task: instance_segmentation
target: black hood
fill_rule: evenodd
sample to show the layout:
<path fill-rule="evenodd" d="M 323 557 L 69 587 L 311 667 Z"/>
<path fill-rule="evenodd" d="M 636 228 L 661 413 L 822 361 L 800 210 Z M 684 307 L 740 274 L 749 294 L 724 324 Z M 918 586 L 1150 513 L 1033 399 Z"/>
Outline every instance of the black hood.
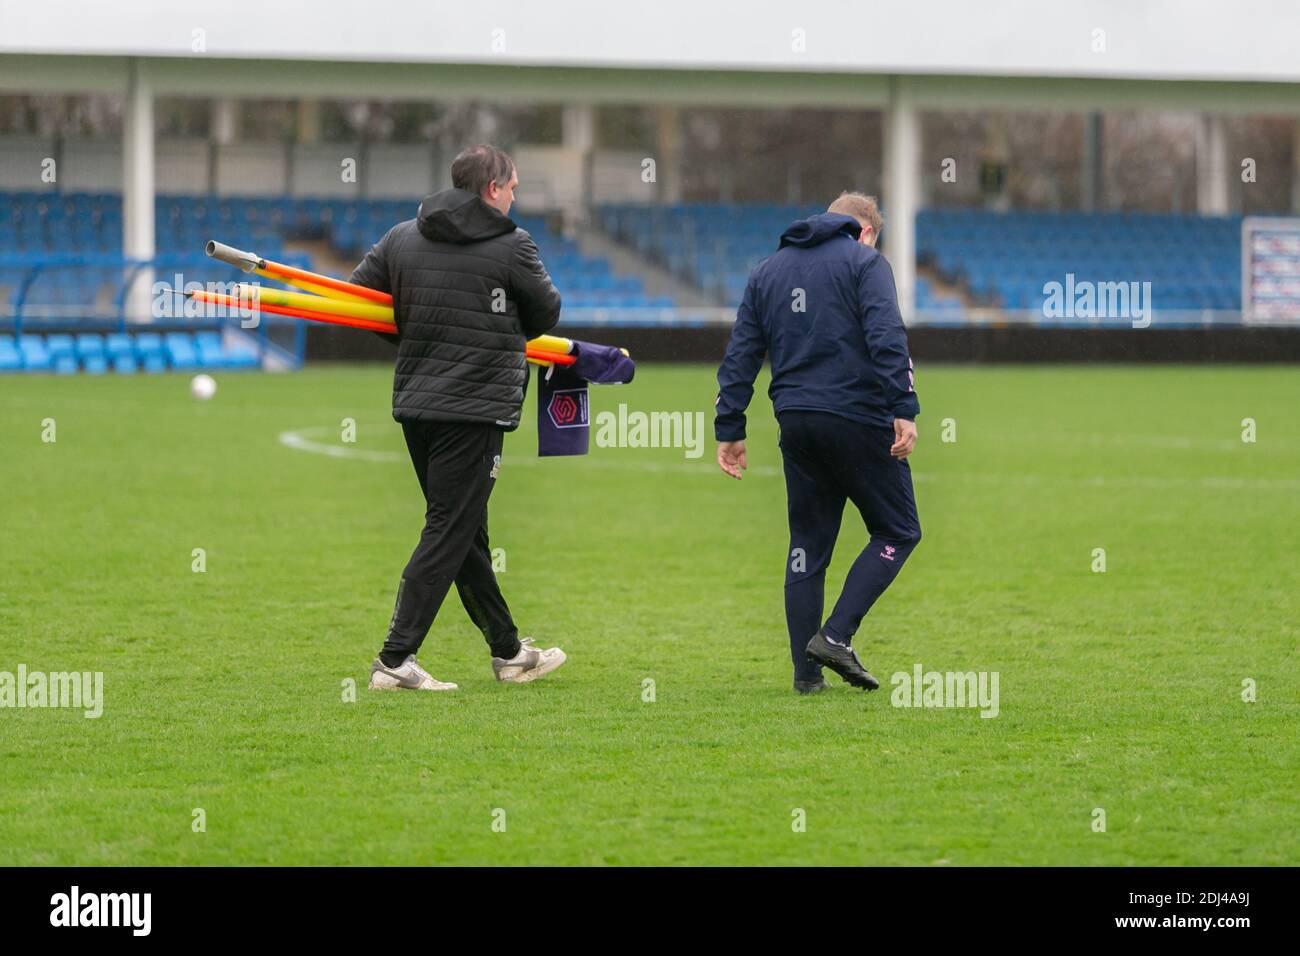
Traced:
<path fill-rule="evenodd" d="M 418 229 L 425 238 L 435 241 L 458 243 L 472 243 L 492 238 L 515 230 L 518 226 L 508 217 L 503 215 L 474 194 L 464 190 L 452 188 L 428 196 L 421 203 L 417 219 Z"/>
<path fill-rule="evenodd" d="M 792 245 L 803 247 L 815 246 L 841 235 L 857 240 L 861 233 L 861 225 L 856 219 L 845 215 L 829 213 L 821 213 L 802 220 L 797 220 L 788 227 L 781 237 L 780 246 Z"/>

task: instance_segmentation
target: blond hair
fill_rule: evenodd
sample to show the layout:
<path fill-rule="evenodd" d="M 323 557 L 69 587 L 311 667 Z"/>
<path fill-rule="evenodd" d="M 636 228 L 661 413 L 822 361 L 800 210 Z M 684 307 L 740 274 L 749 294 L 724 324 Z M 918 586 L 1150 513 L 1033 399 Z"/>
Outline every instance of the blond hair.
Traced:
<path fill-rule="evenodd" d="M 828 212 L 850 216 L 856 219 L 864 227 L 869 226 L 878 237 L 884 225 L 883 217 L 880 213 L 876 197 L 866 195 L 860 192 L 844 191 L 828 208 Z"/>

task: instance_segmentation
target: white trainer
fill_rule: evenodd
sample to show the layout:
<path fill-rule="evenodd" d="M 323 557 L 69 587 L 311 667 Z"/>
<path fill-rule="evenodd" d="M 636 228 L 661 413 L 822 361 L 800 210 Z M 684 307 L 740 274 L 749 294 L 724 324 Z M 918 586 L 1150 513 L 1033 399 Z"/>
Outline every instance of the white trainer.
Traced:
<path fill-rule="evenodd" d="M 509 660 L 493 657 L 492 667 L 497 680 L 501 682 L 527 683 L 537 679 L 555 670 L 565 662 L 567 656 L 560 648 L 538 649 L 533 646 L 533 637 L 521 638 L 521 648 L 517 655 Z"/>
<path fill-rule="evenodd" d="M 458 689 L 458 684 L 437 680 L 420 666 L 413 653 L 399 667 L 391 668 L 384 665 L 377 657 L 372 664 L 369 686 L 370 690 L 394 690 L 405 689 L 431 691 L 446 691 Z"/>

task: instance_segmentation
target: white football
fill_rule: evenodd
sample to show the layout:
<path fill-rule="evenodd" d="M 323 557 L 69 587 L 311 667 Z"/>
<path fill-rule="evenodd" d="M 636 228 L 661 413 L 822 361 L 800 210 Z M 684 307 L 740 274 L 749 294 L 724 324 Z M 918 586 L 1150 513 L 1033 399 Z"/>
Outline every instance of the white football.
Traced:
<path fill-rule="evenodd" d="M 193 398 L 197 400 L 204 401 L 211 399 L 215 394 L 217 387 L 215 380 L 209 375 L 205 374 L 199 374 L 194 377 L 191 382 L 191 393 Z"/>

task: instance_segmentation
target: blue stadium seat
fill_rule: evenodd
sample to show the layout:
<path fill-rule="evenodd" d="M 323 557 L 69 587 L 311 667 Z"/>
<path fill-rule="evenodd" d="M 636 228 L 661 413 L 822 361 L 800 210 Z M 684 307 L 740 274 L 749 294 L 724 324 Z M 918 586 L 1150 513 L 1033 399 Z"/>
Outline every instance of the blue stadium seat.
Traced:
<path fill-rule="evenodd" d="M 45 342 L 51 359 L 54 363 L 57 370 L 63 370 L 60 363 L 70 359 L 73 364 L 73 370 L 75 371 L 76 360 L 75 345 L 72 336 L 65 334 L 53 334 L 46 337 Z"/>
<path fill-rule="evenodd" d="M 0 336 L 0 371 L 16 371 L 23 368 L 23 358 L 12 335 Z"/>
<path fill-rule="evenodd" d="M 135 355 L 140 365 L 146 372 L 155 373 L 165 371 L 167 367 L 167 354 L 160 334 L 149 332 L 137 333 L 134 339 Z"/>
<path fill-rule="evenodd" d="M 219 333 L 211 331 L 203 331 L 195 334 L 194 341 L 198 364 L 202 367 L 216 369 L 227 367 L 227 362 Z"/>
<path fill-rule="evenodd" d="M 81 333 L 76 336 L 74 342 L 74 351 L 79 360 L 85 362 L 88 358 L 105 357 L 105 346 L 103 337 L 93 333 Z"/>
<path fill-rule="evenodd" d="M 115 361 L 122 356 L 128 356 L 134 359 L 134 347 L 130 335 L 123 333 L 112 333 L 105 337 L 104 348 L 111 361 Z"/>
<path fill-rule="evenodd" d="M 225 354 L 226 367 L 233 369 L 253 369 L 260 368 L 261 362 L 256 350 L 250 344 L 233 344 L 227 343 Z"/>
<path fill-rule="evenodd" d="M 29 371 L 45 371 L 51 369 L 52 361 L 49 351 L 44 339 L 39 336 L 30 334 L 23 334 L 18 339 L 18 347 L 23 363 L 23 368 Z"/>
<path fill-rule="evenodd" d="M 74 353 L 83 371 L 90 374 L 102 374 L 108 370 L 108 358 L 104 348 L 104 342 L 101 335 L 90 333 L 83 333 L 76 336 L 74 342 Z"/>
<path fill-rule="evenodd" d="M 193 339 L 188 333 L 178 332 L 170 332 L 164 336 L 164 349 L 171 367 L 178 370 L 188 370 L 197 368 L 199 364 L 198 356 Z"/>

